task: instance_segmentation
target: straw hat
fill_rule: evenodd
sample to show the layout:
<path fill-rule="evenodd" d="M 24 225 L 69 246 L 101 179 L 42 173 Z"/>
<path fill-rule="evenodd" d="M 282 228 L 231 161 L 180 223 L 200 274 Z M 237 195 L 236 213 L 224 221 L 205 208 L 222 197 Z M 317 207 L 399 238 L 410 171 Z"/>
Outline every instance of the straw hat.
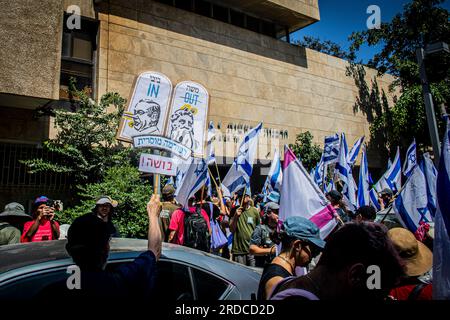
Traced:
<path fill-rule="evenodd" d="M 416 239 L 413 233 L 406 229 L 402 228 L 393 228 L 388 231 L 388 235 L 398 252 L 400 256 L 406 263 L 406 274 L 409 276 L 418 276 L 423 274 L 431 269 L 433 260 L 433 253 L 424 244 Z"/>

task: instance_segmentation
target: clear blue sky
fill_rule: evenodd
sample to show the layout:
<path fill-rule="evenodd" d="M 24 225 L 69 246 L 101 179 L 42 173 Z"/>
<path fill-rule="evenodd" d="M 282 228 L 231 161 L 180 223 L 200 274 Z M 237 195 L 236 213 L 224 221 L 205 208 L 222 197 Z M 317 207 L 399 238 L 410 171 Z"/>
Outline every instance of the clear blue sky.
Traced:
<path fill-rule="evenodd" d="M 320 21 L 313 24 L 292 34 L 291 39 L 295 40 L 301 38 L 306 35 L 318 37 L 322 40 L 330 40 L 338 44 L 344 49 L 349 48 L 348 36 L 354 31 L 361 31 L 367 29 L 366 22 L 370 15 L 366 13 L 368 5 L 378 5 L 380 8 L 382 22 L 389 22 L 398 13 L 403 12 L 403 5 L 412 1 L 406 0 L 319 0 L 320 17 Z M 362 59 L 365 64 L 375 53 L 380 50 L 381 46 L 373 47 L 363 46 L 358 53 L 357 60 Z M 442 6 L 450 10 L 450 1 L 445 1 Z"/>

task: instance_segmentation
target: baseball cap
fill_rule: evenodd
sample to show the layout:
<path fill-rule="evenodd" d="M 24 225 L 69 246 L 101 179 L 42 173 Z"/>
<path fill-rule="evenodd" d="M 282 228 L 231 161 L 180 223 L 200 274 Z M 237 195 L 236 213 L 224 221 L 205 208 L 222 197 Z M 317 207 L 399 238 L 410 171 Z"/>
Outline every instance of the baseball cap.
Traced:
<path fill-rule="evenodd" d="M 167 184 L 166 184 L 162 190 L 162 195 L 165 196 L 170 196 L 174 195 L 175 191 L 175 189 L 173 185 Z"/>
<path fill-rule="evenodd" d="M 51 200 L 48 197 L 44 196 L 40 196 L 36 198 L 34 202 L 34 206 L 35 205 L 43 203 L 47 203 Z"/>
<path fill-rule="evenodd" d="M 279 210 L 279 205 L 277 203 L 273 202 L 268 202 L 264 207 L 264 212 L 266 212 L 267 214 L 268 211 Z"/>
<path fill-rule="evenodd" d="M 279 192 L 275 191 L 272 191 L 267 198 L 267 200 L 272 202 L 279 203 L 280 199 L 280 195 Z"/>
<path fill-rule="evenodd" d="M 111 198 L 112 197 L 107 196 L 102 196 L 98 198 L 96 202 L 96 205 L 106 204 L 110 204 L 113 207 L 117 207 L 118 204 L 119 203 Z"/>
<path fill-rule="evenodd" d="M 384 188 L 380 193 L 380 195 L 386 195 L 393 196 L 393 192 L 392 190 L 388 188 Z"/>
<path fill-rule="evenodd" d="M 285 231 L 288 236 L 297 239 L 307 241 L 312 243 L 319 248 L 322 249 L 325 247 L 325 242 L 320 237 L 320 231 L 318 227 L 311 221 L 303 217 L 297 216 L 289 216 L 283 223 L 283 227 Z"/>

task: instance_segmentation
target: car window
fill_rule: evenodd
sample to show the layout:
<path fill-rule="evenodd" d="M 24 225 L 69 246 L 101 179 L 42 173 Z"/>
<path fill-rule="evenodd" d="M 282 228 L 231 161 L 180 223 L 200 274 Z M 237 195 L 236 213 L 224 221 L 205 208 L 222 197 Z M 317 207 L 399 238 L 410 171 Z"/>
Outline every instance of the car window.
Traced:
<path fill-rule="evenodd" d="M 174 262 L 160 260 L 158 263 L 158 273 L 155 290 L 156 299 L 160 300 L 171 301 L 193 300 L 194 298 L 189 270 L 189 268 L 185 265 Z"/>
<path fill-rule="evenodd" d="M 197 299 L 203 301 L 212 301 L 217 300 L 221 297 L 228 287 L 229 285 L 227 282 L 215 276 L 208 273 L 195 268 L 191 268 L 194 281 L 194 284 L 197 295 Z"/>
<path fill-rule="evenodd" d="M 67 279 L 68 275 L 65 268 L 58 269 L 31 275 L 21 278 L 16 279 L 10 283 L 2 285 L 0 288 L 0 300 L 9 299 L 15 300 L 18 299 L 30 299 L 34 297 L 38 294 L 45 288 L 54 283 Z"/>

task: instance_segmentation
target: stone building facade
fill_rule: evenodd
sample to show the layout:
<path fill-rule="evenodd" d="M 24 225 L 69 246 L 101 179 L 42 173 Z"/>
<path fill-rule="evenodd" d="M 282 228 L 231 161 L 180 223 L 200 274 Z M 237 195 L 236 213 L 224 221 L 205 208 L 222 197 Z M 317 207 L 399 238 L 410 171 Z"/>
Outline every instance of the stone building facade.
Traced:
<path fill-rule="evenodd" d="M 36 107 L 55 103 L 64 98 L 64 90 L 69 76 L 76 75 L 81 83 L 92 87 L 94 100 L 109 91 L 114 91 L 129 99 L 136 76 L 145 71 L 156 71 L 167 75 L 174 85 L 181 81 L 192 80 L 204 85 L 210 94 L 209 118 L 218 126 L 221 136 L 216 142 L 216 155 L 232 159 L 241 136 L 251 127 L 263 120 L 264 126 L 258 157 L 266 166 L 273 155 L 273 149 L 294 142 L 297 134 L 307 130 L 311 131 L 317 143 L 322 144 L 324 136 L 339 132 L 345 132 L 349 145 L 361 136 L 369 137 L 369 125 L 365 115 L 353 109 L 359 93 L 353 78 L 346 75 L 346 61 L 289 43 L 289 34 L 320 20 L 318 0 L 262 0 L 248 1 L 158 0 L 76 0 L 10 1 L 0 0 L 3 9 L 0 15 L 0 38 L 4 44 L 0 48 L 0 141 L 6 157 L 7 148 L 17 145 L 34 147 L 55 133 L 49 118 L 34 118 L 33 111 Z M 72 5 L 78 6 L 82 17 L 80 30 L 68 30 L 66 22 L 70 15 L 63 13 Z M 388 93 L 387 87 L 394 80 L 389 76 L 378 78 L 378 85 Z M 370 160 L 372 166 L 382 166 L 376 154 Z M 367 80 L 375 75 L 375 70 L 367 70 Z M 4 168 L 1 180 L 9 182 L 4 177 L 8 169 Z"/>

